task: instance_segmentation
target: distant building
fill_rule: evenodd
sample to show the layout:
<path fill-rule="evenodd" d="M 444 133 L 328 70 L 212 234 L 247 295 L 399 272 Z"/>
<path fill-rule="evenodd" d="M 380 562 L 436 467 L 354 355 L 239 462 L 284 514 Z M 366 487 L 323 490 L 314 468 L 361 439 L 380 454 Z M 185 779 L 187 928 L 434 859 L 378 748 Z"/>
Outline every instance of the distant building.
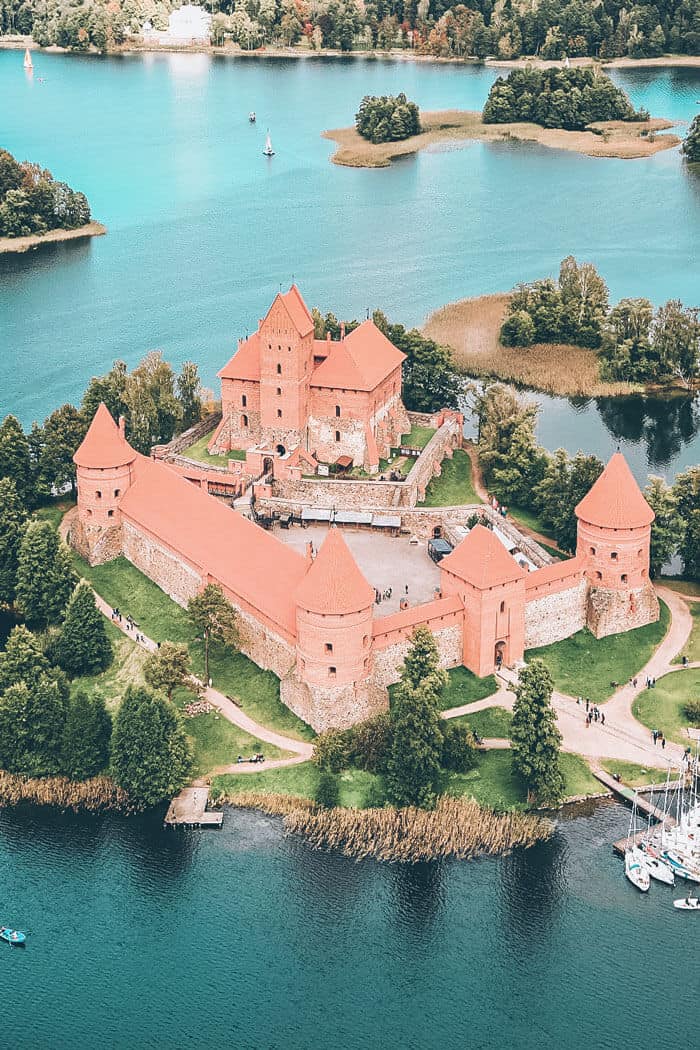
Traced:
<path fill-rule="evenodd" d="M 144 40 L 148 42 L 163 44 L 179 44 L 183 45 L 199 43 L 209 43 L 211 32 L 211 14 L 196 5 L 186 4 L 170 13 L 168 30 L 164 32 L 155 30 L 149 21 L 144 24 L 142 32 Z"/>

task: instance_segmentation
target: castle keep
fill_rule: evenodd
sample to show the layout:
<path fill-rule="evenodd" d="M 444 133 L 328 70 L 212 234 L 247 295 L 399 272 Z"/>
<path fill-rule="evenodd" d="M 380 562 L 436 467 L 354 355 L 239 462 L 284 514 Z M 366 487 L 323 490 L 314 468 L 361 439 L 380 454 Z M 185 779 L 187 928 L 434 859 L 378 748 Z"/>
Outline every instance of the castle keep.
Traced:
<path fill-rule="evenodd" d="M 181 605 L 208 583 L 218 584 L 239 614 L 242 650 L 256 663 L 280 677 L 282 701 L 317 730 L 350 725 L 388 706 L 387 686 L 397 680 L 415 627 L 426 625 L 435 636 L 443 667 L 464 666 L 480 677 L 493 673 L 495 666 L 518 664 L 527 649 L 561 640 L 586 626 L 599 637 L 641 626 L 659 618 L 658 603 L 648 575 L 652 513 L 620 452 L 615 454 L 576 510 L 579 537 L 574 558 L 538 565 L 510 551 L 498 530 L 479 524 L 464 528 L 452 552 L 439 563 L 439 585 L 433 598 L 385 615 L 339 528 L 329 528 L 318 552 L 299 553 L 162 462 L 136 453 L 105 406 L 101 404 L 74 459 L 77 468 L 78 512 L 69 540 L 92 565 L 123 555 Z M 248 340 L 221 373 L 224 415 L 211 443 L 221 448 L 248 447 L 240 441 L 300 448 L 327 456 L 331 444 L 371 469 L 408 428 L 400 392 L 401 355 L 369 321 L 339 342 L 319 345 L 297 289 L 277 298 L 257 334 Z M 444 521 L 452 521 L 461 508 L 445 508 Z M 478 508 L 464 508 L 463 521 Z"/>

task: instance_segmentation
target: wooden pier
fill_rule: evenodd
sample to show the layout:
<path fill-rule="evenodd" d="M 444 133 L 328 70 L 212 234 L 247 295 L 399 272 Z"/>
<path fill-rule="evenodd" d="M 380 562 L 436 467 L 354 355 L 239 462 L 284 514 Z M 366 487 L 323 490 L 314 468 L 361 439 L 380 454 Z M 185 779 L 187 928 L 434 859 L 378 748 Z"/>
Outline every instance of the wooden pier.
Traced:
<path fill-rule="evenodd" d="M 661 810 L 631 788 L 617 780 L 603 769 L 591 763 L 591 773 L 623 801 L 631 805 L 636 801 L 637 809 L 656 820 L 659 828 L 663 822 L 669 827 L 675 826 L 677 822 L 675 818 Z M 624 856 L 630 840 L 628 835 L 613 843 L 613 849 L 619 854 Z M 633 836 L 631 841 L 633 845 L 638 845 L 648 834 L 647 829 L 642 829 Z M 681 786 L 681 781 L 675 781 L 668 787 L 675 789 Z M 667 785 L 663 785 L 664 790 Z"/>
<path fill-rule="evenodd" d="M 209 798 L 209 788 L 204 786 L 186 787 L 172 801 L 165 816 L 164 827 L 213 828 L 221 828 L 223 821 L 223 811 L 211 811 L 207 809 Z"/>

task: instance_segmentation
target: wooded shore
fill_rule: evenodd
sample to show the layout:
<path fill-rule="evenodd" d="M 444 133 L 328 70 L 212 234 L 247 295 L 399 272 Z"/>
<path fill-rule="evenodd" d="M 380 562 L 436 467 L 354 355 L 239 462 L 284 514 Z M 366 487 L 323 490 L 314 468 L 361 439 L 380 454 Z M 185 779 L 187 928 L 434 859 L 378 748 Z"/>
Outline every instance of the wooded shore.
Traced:
<path fill-rule="evenodd" d="M 101 236 L 107 233 L 107 227 L 95 220 L 85 225 L 74 229 L 54 229 L 42 234 L 36 234 L 20 237 L 10 237 L 0 238 L 0 254 L 7 253 L 23 253 L 34 249 L 48 243 L 58 243 L 66 241 L 96 236 Z"/>

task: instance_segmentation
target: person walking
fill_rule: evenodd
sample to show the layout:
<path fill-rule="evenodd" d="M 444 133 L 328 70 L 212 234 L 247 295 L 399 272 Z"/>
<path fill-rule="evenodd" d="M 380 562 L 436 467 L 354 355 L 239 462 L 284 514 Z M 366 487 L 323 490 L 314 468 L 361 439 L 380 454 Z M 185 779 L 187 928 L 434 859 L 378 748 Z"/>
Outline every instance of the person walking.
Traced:
<path fill-rule="evenodd" d="M 600 719 L 601 717 L 601 725 L 604 725 L 605 723 L 605 716 L 604 712 L 601 712 Z"/>
<path fill-rule="evenodd" d="M 661 742 L 662 750 L 665 749 L 666 739 L 662 732 L 661 737 Z"/>

